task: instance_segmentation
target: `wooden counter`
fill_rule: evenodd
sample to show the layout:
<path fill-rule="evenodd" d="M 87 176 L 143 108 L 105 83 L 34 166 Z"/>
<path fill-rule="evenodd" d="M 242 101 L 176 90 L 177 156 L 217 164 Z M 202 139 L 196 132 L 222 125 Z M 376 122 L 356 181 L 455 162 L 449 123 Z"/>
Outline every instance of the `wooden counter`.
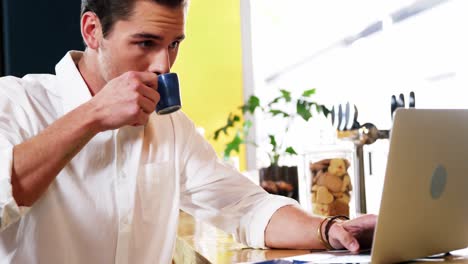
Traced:
<path fill-rule="evenodd" d="M 206 223 L 196 220 L 191 216 L 186 213 L 180 212 L 177 241 L 173 259 L 175 264 L 198 263 L 204 264 L 207 263 L 217 263 L 221 264 L 245 262 L 257 262 L 261 261 L 307 254 L 312 251 L 304 250 L 262 250 L 250 248 L 235 242 L 232 236 Z M 468 263 L 468 248 L 461 253 L 467 258 L 458 258 L 444 260 L 440 259 L 436 262 L 457 263 Z M 417 262 L 420 263 L 433 263 L 435 259 L 430 262 Z"/>
<path fill-rule="evenodd" d="M 186 213 L 181 212 L 179 219 L 179 225 L 175 251 L 174 256 L 174 261 L 176 264 L 191 263 L 217 263 L 221 264 L 245 262 L 261 261 L 310 253 L 310 251 L 304 250 L 263 250 L 250 248 L 235 242 L 232 236 L 212 226 L 201 221 L 196 220 L 191 216 Z"/>

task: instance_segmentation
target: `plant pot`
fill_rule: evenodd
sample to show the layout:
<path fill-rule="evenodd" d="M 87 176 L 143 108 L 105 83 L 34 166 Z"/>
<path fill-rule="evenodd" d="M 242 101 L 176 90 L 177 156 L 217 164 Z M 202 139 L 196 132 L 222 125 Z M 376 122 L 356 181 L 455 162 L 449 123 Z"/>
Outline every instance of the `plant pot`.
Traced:
<path fill-rule="evenodd" d="M 292 198 L 299 201 L 298 192 L 298 170 L 297 166 L 287 167 L 289 166 L 282 166 L 272 165 L 266 168 L 261 168 L 259 171 L 259 175 L 260 185 L 268 192 L 272 194 L 280 195 Z"/>

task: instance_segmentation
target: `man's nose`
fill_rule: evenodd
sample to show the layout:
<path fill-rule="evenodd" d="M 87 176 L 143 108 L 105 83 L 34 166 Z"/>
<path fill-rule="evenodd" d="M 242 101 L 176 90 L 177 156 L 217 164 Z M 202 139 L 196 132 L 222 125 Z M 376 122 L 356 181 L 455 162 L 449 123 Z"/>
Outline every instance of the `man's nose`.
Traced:
<path fill-rule="evenodd" d="M 168 49 L 162 49 L 156 53 L 152 59 L 152 62 L 149 70 L 159 75 L 160 74 L 166 73 L 170 72 L 170 66 L 171 68 L 170 61 L 169 53 Z"/>

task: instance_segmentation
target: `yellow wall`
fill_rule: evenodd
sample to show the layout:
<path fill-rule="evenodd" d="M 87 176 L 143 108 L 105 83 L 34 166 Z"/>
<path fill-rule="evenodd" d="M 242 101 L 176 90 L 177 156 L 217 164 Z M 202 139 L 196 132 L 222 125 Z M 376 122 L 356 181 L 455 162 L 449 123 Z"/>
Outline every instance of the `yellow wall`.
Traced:
<path fill-rule="evenodd" d="M 211 139 L 214 131 L 225 124 L 228 114 L 242 104 L 242 65 L 241 42 L 240 7 L 239 1 L 229 0 L 190 0 L 186 31 L 186 38 L 180 48 L 178 60 L 171 71 L 178 72 L 181 87 L 183 111 L 190 116 L 197 126 L 205 128 L 205 136 L 211 142 L 218 154 L 222 153 L 224 142 L 215 142 Z M 245 155 L 243 149 L 241 153 L 240 166 L 241 170 L 245 168 Z"/>

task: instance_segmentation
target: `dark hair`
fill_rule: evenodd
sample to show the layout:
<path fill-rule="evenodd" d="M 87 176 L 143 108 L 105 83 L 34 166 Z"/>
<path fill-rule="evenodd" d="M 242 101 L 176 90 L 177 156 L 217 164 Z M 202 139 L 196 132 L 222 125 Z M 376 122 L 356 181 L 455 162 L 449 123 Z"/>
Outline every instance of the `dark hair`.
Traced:
<path fill-rule="evenodd" d="M 129 18 L 134 7 L 136 0 L 82 0 L 81 5 L 81 16 L 88 11 L 94 12 L 100 20 L 102 26 L 103 36 L 106 37 L 111 31 L 114 24 L 119 20 L 124 20 Z M 167 7 L 175 8 L 186 4 L 188 0 L 148 0 Z"/>

